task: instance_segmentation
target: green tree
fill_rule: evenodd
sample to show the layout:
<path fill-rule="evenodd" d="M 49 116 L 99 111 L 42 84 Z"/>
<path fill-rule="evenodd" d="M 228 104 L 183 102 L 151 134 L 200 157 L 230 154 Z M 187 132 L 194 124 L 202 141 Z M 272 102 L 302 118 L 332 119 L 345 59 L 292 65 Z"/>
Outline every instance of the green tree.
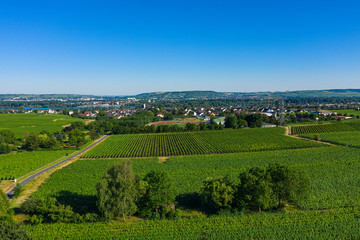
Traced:
<path fill-rule="evenodd" d="M 284 202 L 293 202 L 295 203 L 300 200 L 306 198 L 309 191 L 309 179 L 300 172 L 294 170 L 285 165 L 276 164 L 272 164 L 268 166 L 267 171 L 270 174 L 271 178 L 274 199 L 276 199 L 278 203 L 278 207 L 280 208 Z"/>
<path fill-rule="evenodd" d="M 33 134 L 31 134 L 26 140 L 24 146 L 25 149 L 31 151 L 38 149 L 40 145 L 39 139 L 38 139 L 37 135 Z"/>
<path fill-rule="evenodd" d="M 10 201 L 9 203 L 8 197 L 4 192 L 0 190 L 0 221 L 12 221 L 12 218 L 13 212 L 10 206 Z"/>
<path fill-rule="evenodd" d="M 140 197 L 138 206 L 140 215 L 144 217 L 151 217 L 158 211 L 165 207 L 175 204 L 175 200 L 176 194 L 175 190 L 170 179 L 166 173 L 162 171 L 152 171 L 147 174 L 144 178 L 142 182 L 142 187 L 141 191 L 143 192 L 142 196 Z"/>
<path fill-rule="evenodd" d="M 225 118 L 225 128 L 238 128 L 238 121 L 236 116 L 229 116 Z"/>
<path fill-rule="evenodd" d="M 135 183 L 135 177 L 132 168 L 132 162 L 129 160 L 126 160 L 114 165 L 107 170 L 104 175 L 102 181 L 98 183 L 97 188 L 98 198 L 97 205 L 100 212 L 106 219 L 113 219 L 111 218 L 122 216 L 125 223 L 125 217 L 132 214 L 136 212 L 136 203 L 137 191 Z"/>
<path fill-rule="evenodd" d="M 228 177 L 223 177 L 221 178 L 207 178 L 203 183 L 203 185 L 200 191 L 200 195 L 201 194 L 206 205 L 210 206 L 211 208 L 215 210 L 226 209 L 230 209 L 233 201 L 234 200 L 234 196 L 235 190 L 230 181 Z"/>
<path fill-rule="evenodd" d="M 249 171 L 241 173 L 239 177 L 240 181 L 237 191 L 237 206 L 242 207 L 244 206 L 253 210 L 258 209 L 259 211 L 268 209 L 274 206 L 274 201 L 272 197 L 273 192 L 271 184 L 271 180 L 270 176 L 267 172 L 267 169 L 263 167 L 253 167 Z"/>

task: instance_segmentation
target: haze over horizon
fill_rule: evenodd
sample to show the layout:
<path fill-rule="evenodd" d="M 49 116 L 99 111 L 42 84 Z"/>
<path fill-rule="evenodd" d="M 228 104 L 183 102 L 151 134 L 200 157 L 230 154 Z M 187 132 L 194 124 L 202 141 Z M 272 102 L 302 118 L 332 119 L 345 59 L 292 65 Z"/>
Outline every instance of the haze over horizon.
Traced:
<path fill-rule="evenodd" d="M 139 1 L 124 2 L 112 1 L 105 3 L 98 1 L 41 1 L 31 2 L 25 1 L 5 2 L 0 5 L 0 79 L 1 85 L 0 94 L 16 93 L 35 94 L 65 93 L 101 95 L 132 95 L 149 92 L 208 90 L 220 92 L 255 92 L 360 88 L 360 1 L 312 1 L 306 0 L 300 2 L 278 1 L 256 1 L 243 3 L 236 1 Z"/>

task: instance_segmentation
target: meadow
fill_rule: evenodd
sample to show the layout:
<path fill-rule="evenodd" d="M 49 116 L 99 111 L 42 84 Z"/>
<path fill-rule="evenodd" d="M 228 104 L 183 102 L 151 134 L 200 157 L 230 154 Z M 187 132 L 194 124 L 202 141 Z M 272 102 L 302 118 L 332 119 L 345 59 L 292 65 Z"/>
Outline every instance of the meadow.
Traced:
<path fill-rule="evenodd" d="M 171 156 L 182 155 L 210 154 L 261 151 L 304 148 L 315 147 L 320 147 L 323 145 L 312 142 L 292 138 L 285 136 L 283 128 L 270 128 L 266 129 L 251 129 L 229 130 L 217 131 L 197 132 L 150 134 L 116 135 L 109 138 L 104 142 L 84 155 L 84 158 L 110 158 L 133 157 Z"/>
<path fill-rule="evenodd" d="M 16 114 L 0 114 L 0 129 L 8 129 L 14 132 L 17 138 L 24 137 L 24 132 L 33 133 L 38 133 L 44 130 L 52 133 L 61 130 L 64 126 L 76 121 L 81 121 L 81 119 L 75 118 L 69 116 L 63 115 L 47 114 L 25 113 L 20 113 Z"/>
<path fill-rule="evenodd" d="M 12 179 L 17 178 L 37 169 L 64 156 L 73 152 L 73 150 L 57 150 L 53 151 L 40 151 L 26 152 L 12 153 L 0 155 L 0 179 Z"/>

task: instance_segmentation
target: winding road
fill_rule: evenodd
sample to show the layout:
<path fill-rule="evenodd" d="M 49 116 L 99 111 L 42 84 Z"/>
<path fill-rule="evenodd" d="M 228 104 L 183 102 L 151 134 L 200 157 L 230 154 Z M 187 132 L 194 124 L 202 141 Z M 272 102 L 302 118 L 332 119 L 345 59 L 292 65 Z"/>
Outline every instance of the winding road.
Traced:
<path fill-rule="evenodd" d="M 92 148 L 100 142 L 106 139 L 109 135 L 105 135 L 97 140 L 93 143 L 87 147 L 81 150 L 75 154 L 70 156 L 67 158 L 57 163 L 39 171 L 19 182 L 19 184 L 23 187 L 27 184 L 33 180 L 37 177 L 48 171 L 61 165 L 64 163 L 69 161 L 81 155 Z M 14 194 L 14 190 L 15 186 L 9 190 L 6 194 L 8 195 L 8 198 L 12 198 Z"/>

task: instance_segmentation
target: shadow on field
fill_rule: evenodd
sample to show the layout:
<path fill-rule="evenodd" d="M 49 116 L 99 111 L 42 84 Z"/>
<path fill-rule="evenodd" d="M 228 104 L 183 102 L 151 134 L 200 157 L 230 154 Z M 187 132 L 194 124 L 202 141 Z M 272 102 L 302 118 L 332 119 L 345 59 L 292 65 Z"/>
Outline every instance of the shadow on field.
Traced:
<path fill-rule="evenodd" d="M 74 212 L 82 214 L 88 213 L 92 213 L 97 211 L 96 202 L 96 196 L 82 195 L 68 191 L 62 191 L 58 193 L 57 194 L 56 198 L 60 204 L 69 205 L 73 208 Z"/>

